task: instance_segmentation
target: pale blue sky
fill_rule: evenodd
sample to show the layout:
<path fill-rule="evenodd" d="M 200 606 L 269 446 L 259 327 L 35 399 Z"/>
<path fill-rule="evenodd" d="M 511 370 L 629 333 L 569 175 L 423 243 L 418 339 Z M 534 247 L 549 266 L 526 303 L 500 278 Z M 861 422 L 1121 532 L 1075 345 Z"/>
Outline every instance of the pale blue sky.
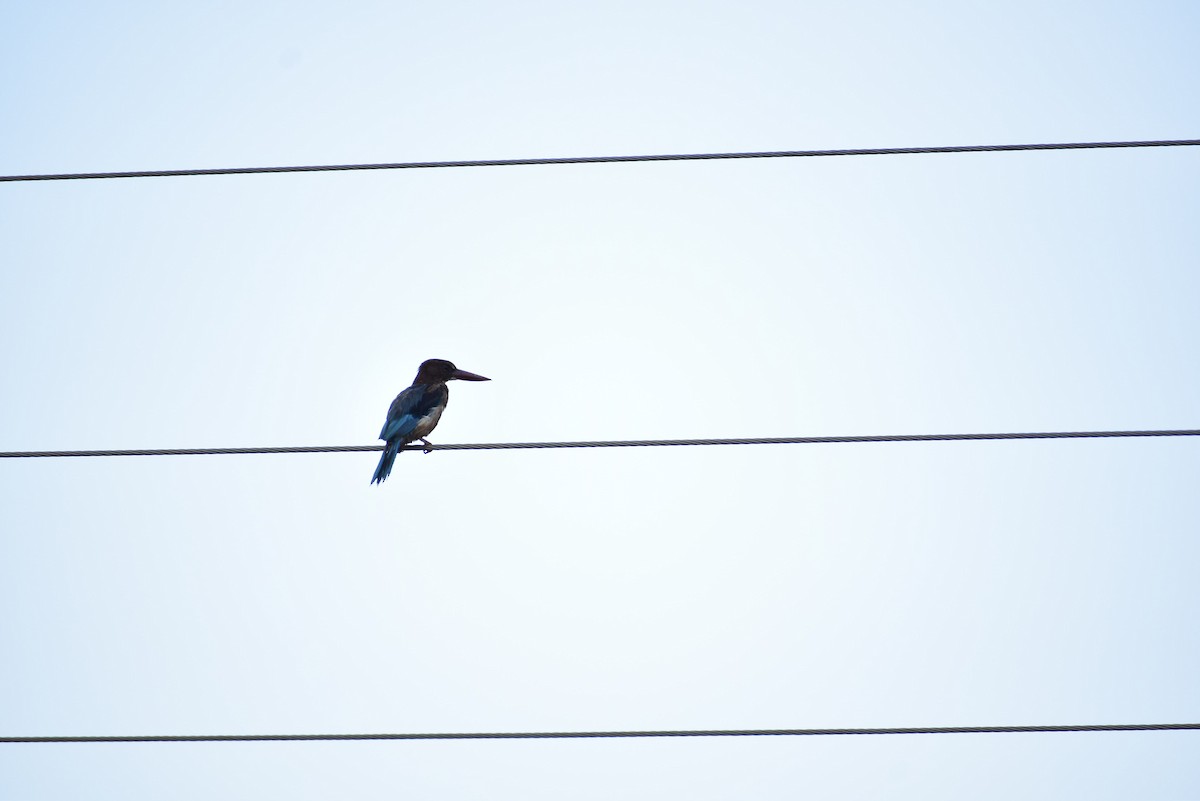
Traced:
<path fill-rule="evenodd" d="M 11 461 L 0 466 L 0 734 L 38 735 L 907 726 L 1178 722 L 1200 721 L 1200 639 L 1196 634 L 1200 443 L 1184 439 L 403 454 L 383 487 L 369 486 L 375 454 Z M 1 450 L 373 443 L 390 401 L 426 357 L 445 357 L 494 381 L 457 385 L 434 442 L 1111 429 L 1197 428 L 1200 151 L 1176 149 L 507 168 L 9 184 L 0 187 Z M 1200 136 L 1194 3 L 650 3 L 1 3 L 0 174 L 713 151 L 1186 138 Z M 1200 798 L 1196 733 L 598 742 L 0 746 L 0 799 L 628 798 Z"/>

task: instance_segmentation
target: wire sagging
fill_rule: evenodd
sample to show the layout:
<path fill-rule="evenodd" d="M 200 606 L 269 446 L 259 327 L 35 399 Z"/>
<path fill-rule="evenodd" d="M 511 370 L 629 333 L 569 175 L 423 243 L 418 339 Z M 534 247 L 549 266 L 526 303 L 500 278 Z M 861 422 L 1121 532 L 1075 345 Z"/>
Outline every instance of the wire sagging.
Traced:
<path fill-rule="evenodd" d="M 403 446 L 402 450 L 423 451 L 511 450 L 739 445 L 865 443 L 1068 439 L 1176 437 L 1200 436 L 1200 429 L 1173 430 L 1074 431 L 958 434 L 870 435 L 761 438 L 693 439 L 488 443 L 475 443 Z M 0 452 L 0 458 L 49 458 L 72 457 L 230 455 L 363 452 L 382 451 L 383 445 L 347 445 L 343 446 L 276 446 L 232 448 L 151 449 L 44 451 L 22 451 Z"/>
<path fill-rule="evenodd" d="M 929 154 L 1167 147 L 1200 146 L 1200 139 L 1161 140 L 992 145 L 940 146 L 810 150 L 616 156 L 562 157 L 449 161 L 258 167 L 214 168 L 12 175 L 0 176 L 0 182 L 17 182 L 220 175 L 418 169 L 468 167 L 549 165 L 714 160 L 883 155 Z"/>
<path fill-rule="evenodd" d="M 94 743 L 300 741 L 457 740 L 654 738 L 679 737 L 818 736 L 949 734 L 983 734 L 1105 732 L 1183 731 L 1200 730 L 1200 723 L 1179 723 L 1175 724 L 1105 724 L 882 728 L 661 730 L 542 732 L 407 733 L 355 734 L 191 735 L 169 735 L 0 737 L 0 743 Z"/>

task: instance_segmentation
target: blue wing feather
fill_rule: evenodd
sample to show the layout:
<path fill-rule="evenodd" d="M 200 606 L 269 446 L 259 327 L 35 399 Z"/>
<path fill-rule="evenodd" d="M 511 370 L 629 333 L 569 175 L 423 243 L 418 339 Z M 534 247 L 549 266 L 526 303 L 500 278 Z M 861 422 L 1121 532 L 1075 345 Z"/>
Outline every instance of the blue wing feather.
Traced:
<path fill-rule="evenodd" d="M 394 400 L 389 409 L 386 421 L 378 437 L 383 440 L 391 440 L 395 438 L 402 438 L 411 433 L 423 415 L 425 403 L 425 387 L 421 385 L 413 385 L 402 391 Z"/>
<path fill-rule="evenodd" d="M 420 418 L 411 414 L 406 414 L 400 417 L 388 420 L 381 431 L 379 439 L 384 440 L 402 439 L 411 434 L 419 422 Z"/>

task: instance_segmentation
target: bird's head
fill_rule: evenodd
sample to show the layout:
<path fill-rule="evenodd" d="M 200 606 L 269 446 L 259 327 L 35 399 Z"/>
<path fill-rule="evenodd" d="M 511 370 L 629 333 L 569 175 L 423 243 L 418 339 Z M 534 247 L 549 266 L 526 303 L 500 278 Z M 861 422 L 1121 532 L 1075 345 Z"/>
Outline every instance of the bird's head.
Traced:
<path fill-rule="evenodd" d="M 458 369 L 452 362 L 442 359 L 430 359 L 421 364 L 414 384 L 431 384 L 444 383 L 450 380 L 486 381 L 491 380 L 486 377 Z"/>

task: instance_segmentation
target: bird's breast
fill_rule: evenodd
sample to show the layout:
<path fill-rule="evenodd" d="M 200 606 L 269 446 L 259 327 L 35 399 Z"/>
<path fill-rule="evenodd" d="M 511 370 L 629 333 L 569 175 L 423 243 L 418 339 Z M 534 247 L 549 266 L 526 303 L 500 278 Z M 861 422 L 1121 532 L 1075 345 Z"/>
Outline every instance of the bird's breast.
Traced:
<path fill-rule="evenodd" d="M 412 432 L 412 439 L 421 439 L 426 437 L 436 427 L 445 408 L 444 405 L 439 404 L 434 406 L 418 419 L 417 423 Z"/>

